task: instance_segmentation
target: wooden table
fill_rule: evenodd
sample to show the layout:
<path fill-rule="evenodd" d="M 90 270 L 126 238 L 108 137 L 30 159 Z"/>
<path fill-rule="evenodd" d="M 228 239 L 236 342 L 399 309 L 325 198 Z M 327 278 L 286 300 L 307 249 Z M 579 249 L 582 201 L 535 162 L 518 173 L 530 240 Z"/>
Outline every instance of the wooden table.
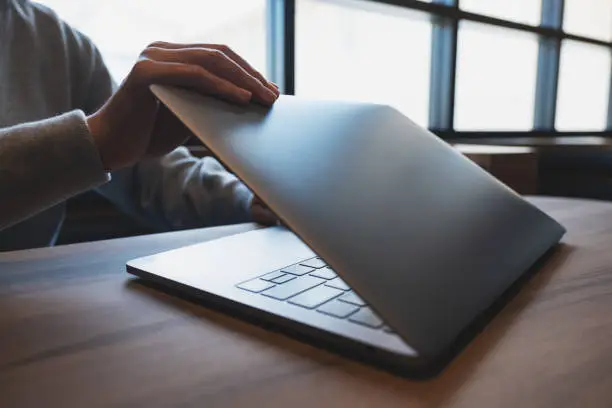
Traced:
<path fill-rule="evenodd" d="M 404 379 L 337 356 L 283 336 L 153 290 L 125 275 L 124 264 L 130 258 L 253 228 L 249 225 L 157 235 L 54 248 L 0 254 L 0 407 L 96 407 L 101 406 L 286 407 L 608 407 L 612 406 L 612 203 L 563 199 L 533 198 L 534 203 L 559 220 L 569 229 L 561 248 L 475 340 L 437 378 L 423 382 Z"/>

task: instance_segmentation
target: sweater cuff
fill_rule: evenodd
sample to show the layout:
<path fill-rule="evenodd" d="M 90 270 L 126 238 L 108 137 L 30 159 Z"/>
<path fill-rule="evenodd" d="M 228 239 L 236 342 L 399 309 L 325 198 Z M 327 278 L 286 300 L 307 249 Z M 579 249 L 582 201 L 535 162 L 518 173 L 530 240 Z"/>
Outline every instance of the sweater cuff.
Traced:
<path fill-rule="evenodd" d="M 94 141 L 86 121 L 86 115 L 80 110 L 75 110 L 45 121 L 46 136 L 53 139 L 48 141 L 53 147 L 51 157 L 57 160 L 54 175 L 57 179 L 64 182 L 66 198 L 106 183 L 110 180 L 110 174 L 105 170 L 97 147 Z M 45 143 L 41 140 L 41 145 Z"/>
<path fill-rule="evenodd" d="M 0 151 L 2 158 L 0 165 L 0 197 L 12 197 L 8 202 L 3 203 L 3 214 L 0 214 L 0 229 L 29 217 L 77 194 L 107 182 L 111 177 L 104 169 L 98 150 L 89 131 L 84 113 L 77 110 L 52 118 L 36 122 L 24 124 L 0 130 Z"/>

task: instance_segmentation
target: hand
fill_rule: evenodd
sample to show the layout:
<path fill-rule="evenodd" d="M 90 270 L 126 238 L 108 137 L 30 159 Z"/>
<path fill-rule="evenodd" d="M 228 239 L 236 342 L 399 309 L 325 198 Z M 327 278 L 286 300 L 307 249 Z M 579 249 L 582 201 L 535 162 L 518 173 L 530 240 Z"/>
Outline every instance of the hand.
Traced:
<path fill-rule="evenodd" d="M 226 46 L 210 44 L 185 45 L 157 42 L 145 48 L 133 68 L 118 90 L 100 110 L 87 118 L 87 122 L 105 169 L 110 171 L 129 166 L 147 156 L 160 156 L 169 152 L 185 141 L 191 134 L 183 124 L 169 111 L 159 103 L 149 89 L 152 84 L 172 85 L 192 89 L 206 95 L 211 95 L 238 104 L 246 104 L 252 101 L 268 106 L 273 104 L 279 95 L 278 88 L 267 80 L 243 59 Z"/>
<path fill-rule="evenodd" d="M 251 213 L 254 221 L 263 225 L 271 226 L 279 223 L 278 217 L 256 196 L 254 196 L 251 202 Z"/>

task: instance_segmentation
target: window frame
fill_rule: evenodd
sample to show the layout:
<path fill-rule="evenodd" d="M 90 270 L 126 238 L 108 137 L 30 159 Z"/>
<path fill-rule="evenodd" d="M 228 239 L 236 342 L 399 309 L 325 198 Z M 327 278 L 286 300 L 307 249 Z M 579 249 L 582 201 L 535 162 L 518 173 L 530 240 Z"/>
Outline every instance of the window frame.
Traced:
<path fill-rule="evenodd" d="M 432 23 L 431 81 L 429 97 L 429 129 L 443 138 L 516 137 L 595 136 L 612 137 L 612 80 L 608 89 L 607 128 L 602 131 L 556 131 L 555 125 L 561 44 L 565 39 L 606 47 L 612 54 L 612 43 L 597 39 L 563 32 L 564 0 L 542 0 L 541 22 L 538 26 L 521 23 L 461 10 L 459 0 L 433 0 L 426 2 L 415 0 L 360 0 L 401 7 L 429 13 Z M 533 131 L 455 131 L 454 126 L 458 27 L 463 20 L 537 34 L 539 41 L 535 96 Z M 296 0 L 268 0 L 268 48 L 268 72 L 272 80 L 276 82 L 285 94 L 295 94 L 295 40 Z"/>

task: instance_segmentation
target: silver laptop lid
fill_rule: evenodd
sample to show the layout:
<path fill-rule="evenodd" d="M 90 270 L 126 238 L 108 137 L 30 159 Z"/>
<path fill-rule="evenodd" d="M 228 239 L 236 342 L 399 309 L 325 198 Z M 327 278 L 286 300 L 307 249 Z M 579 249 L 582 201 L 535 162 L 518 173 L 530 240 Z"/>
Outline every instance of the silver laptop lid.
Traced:
<path fill-rule="evenodd" d="M 423 356 L 437 356 L 449 347 L 463 329 L 564 235 L 564 228 L 499 182 L 434 135 L 416 125 L 393 108 L 375 104 L 308 100 L 283 95 L 271 109 L 258 106 L 238 107 L 182 89 L 154 86 L 152 90 L 224 164 L 248 185 L 307 244 L 330 264 L 384 319 L 405 340 Z"/>

